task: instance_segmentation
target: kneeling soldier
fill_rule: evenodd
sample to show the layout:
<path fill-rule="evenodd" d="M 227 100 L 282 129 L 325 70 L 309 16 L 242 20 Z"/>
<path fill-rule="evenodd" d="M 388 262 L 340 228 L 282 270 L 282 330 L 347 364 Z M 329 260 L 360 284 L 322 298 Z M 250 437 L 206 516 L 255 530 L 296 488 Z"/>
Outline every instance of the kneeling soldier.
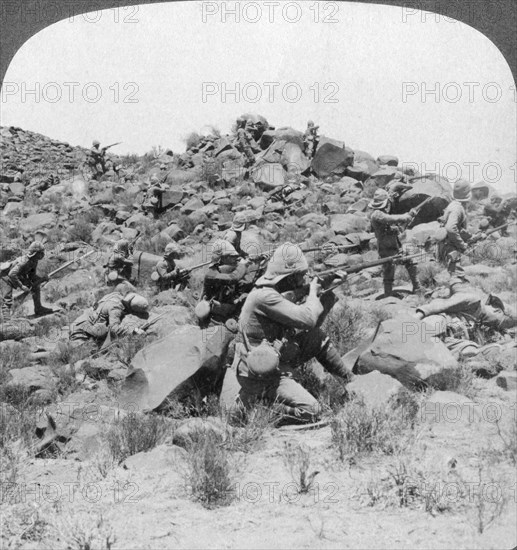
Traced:
<path fill-rule="evenodd" d="M 180 283 L 185 272 L 186 271 L 176 267 L 175 259 L 178 259 L 180 251 L 179 246 L 175 243 L 172 242 L 167 244 L 164 253 L 163 258 L 156 264 L 155 269 L 151 276 L 152 280 L 155 281 L 160 292 L 166 290 L 173 288 Z"/>
<path fill-rule="evenodd" d="M 306 302 L 300 305 L 290 302 L 282 293 L 302 287 L 308 270 L 308 263 L 301 249 L 289 242 L 277 248 L 268 264 L 266 272 L 256 283 L 256 287 L 250 292 L 243 306 L 239 319 L 239 332 L 237 338 L 235 362 L 237 378 L 240 385 L 239 398 L 246 407 L 258 399 L 264 399 L 270 403 L 279 403 L 284 415 L 298 422 L 311 422 L 317 419 L 321 411 L 317 400 L 292 377 L 293 370 L 315 357 L 327 371 L 348 381 L 351 376 L 334 346 L 319 327 L 319 320 L 325 309 L 317 295 L 319 288 L 317 279 L 312 280 Z"/>

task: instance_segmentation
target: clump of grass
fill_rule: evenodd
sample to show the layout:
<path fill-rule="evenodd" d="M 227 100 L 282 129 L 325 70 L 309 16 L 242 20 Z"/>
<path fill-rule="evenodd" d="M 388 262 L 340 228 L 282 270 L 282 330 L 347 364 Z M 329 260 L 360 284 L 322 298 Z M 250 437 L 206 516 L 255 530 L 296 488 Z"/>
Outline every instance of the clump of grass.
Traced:
<path fill-rule="evenodd" d="M 73 241 L 82 241 L 87 243 L 91 243 L 94 225 L 85 214 L 81 214 L 76 217 L 74 223 L 69 229 L 69 239 Z"/>
<path fill-rule="evenodd" d="M 0 384 L 4 384 L 8 377 L 8 372 L 12 369 L 24 368 L 25 367 L 30 366 L 29 355 L 29 348 L 30 347 L 18 344 L 10 344 L 0 346 Z"/>
<path fill-rule="evenodd" d="M 414 422 L 408 422 L 397 404 L 391 403 L 385 406 L 377 408 L 368 408 L 362 399 L 355 398 L 345 404 L 341 410 L 333 419 L 331 423 L 332 441 L 337 451 L 339 459 L 343 461 L 348 458 L 363 454 L 379 454 L 392 455 L 405 450 L 415 437 Z"/>
<path fill-rule="evenodd" d="M 53 547 L 68 550 L 72 549 L 77 550 L 111 550 L 116 541 L 113 527 L 105 517 L 102 512 L 92 511 L 86 515 L 74 514 L 71 512 L 57 516 L 52 523 L 51 527 L 53 532 L 52 537 L 54 542 Z"/>
<path fill-rule="evenodd" d="M 207 432 L 204 437 L 194 439 L 188 450 L 187 465 L 184 475 L 185 485 L 191 497 L 208 509 L 228 505 L 236 498 L 235 481 L 239 468 L 236 460 L 232 458 L 229 451 L 225 448 L 214 434 Z"/>
<path fill-rule="evenodd" d="M 163 441 L 166 435 L 167 424 L 165 419 L 158 415 L 147 415 L 131 413 L 124 417 L 116 420 L 108 431 L 105 436 L 109 449 L 115 461 L 119 463 L 128 457 L 137 453 L 150 450 L 155 447 Z"/>
<path fill-rule="evenodd" d="M 451 370 L 450 368 L 442 373 L 441 384 L 440 388 L 444 391 L 452 391 L 468 397 L 472 399 L 475 398 L 479 391 L 475 386 L 476 377 L 471 368 L 466 362 L 460 362 L 458 368 Z"/>
<path fill-rule="evenodd" d="M 237 407 L 228 418 L 228 422 L 233 429 L 228 430 L 225 446 L 230 450 L 234 451 L 249 452 L 257 450 L 263 441 L 264 436 L 273 428 L 276 426 L 281 418 L 281 414 L 274 405 L 267 405 L 258 401 L 248 407 Z"/>

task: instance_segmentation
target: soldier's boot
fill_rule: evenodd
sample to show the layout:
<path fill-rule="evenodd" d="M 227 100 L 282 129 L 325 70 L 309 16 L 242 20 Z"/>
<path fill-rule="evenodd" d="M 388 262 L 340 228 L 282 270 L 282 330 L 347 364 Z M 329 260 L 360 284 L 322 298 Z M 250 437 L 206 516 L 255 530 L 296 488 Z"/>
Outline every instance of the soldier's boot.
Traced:
<path fill-rule="evenodd" d="M 32 292 L 33 301 L 34 305 L 34 312 L 35 316 L 41 316 L 50 314 L 54 312 L 54 310 L 49 308 L 44 307 L 41 303 L 41 292 L 39 287 L 36 287 Z"/>
<path fill-rule="evenodd" d="M 384 291 L 384 297 L 388 297 L 393 296 L 393 285 L 394 281 L 392 280 L 385 280 L 383 281 Z"/>
<path fill-rule="evenodd" d="M 328 372 L 341 378 L 347 383 L 350 382 L 353 376 L 351 372 L 346 367 L 339 353 L 328 337 L 326 338 L 323 343 L 322 349 L 315 357 L 318 361 Z"/>
<path fill-rule="evenodd" d="M 417 266 L 414 264 L 407 264 L 406 269 L 410 278 L 412 285 L 412 292 L 415 294 L 423 292 L 423 289 L 418 278 Z"/>

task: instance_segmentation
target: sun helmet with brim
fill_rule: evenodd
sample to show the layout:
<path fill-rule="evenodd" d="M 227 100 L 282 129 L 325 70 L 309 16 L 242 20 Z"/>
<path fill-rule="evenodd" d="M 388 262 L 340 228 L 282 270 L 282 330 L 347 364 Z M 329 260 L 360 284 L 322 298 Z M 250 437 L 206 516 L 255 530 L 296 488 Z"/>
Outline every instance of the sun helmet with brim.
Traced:
<path fill-rule="evenodd" d="M 273 286 L 286 277 L 295 273 L 304 273 L 308 271 L 308 263 L 301 248 L 295 244 L 288 242 L 278 247 L 274 252 L 267 266 L 265 274 L 256 281 L 256 286 Z"/>

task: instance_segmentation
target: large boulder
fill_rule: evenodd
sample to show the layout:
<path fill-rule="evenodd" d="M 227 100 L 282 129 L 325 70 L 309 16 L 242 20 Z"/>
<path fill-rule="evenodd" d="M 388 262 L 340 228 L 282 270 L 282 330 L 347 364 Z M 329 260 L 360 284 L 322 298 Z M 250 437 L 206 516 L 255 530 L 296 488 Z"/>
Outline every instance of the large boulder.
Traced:
<path fill-rule="evenodd" d="M 251 175 L 253 182 L 265 190 L 271 190 L 285 183 L 285 177 L 286 173 L 281 163 L 263 163 L 251 171 Z"/>
<path fill-rule="evenodd" d="M 366 405 L 370 408 L 376 408 L 387 404 L 403 387 L 401 383 L 391 376 L 376 371 L 367 374 L 355 376 L 351 383 L 347 384 L 347 392 L 355 395 L 361 398 Z"/>
<path fill-rule="evenodd" d="M 24 387 L 30 391 L 45 390 L 51 391 L 55 388 L 57 380 L 49 366 L 37 366 L 26 367 L 19 369 L 11 369 L 9 372 L 11 378 L 8 383 L 9 386 L 14 385 L 19 385 Z"/>
<path fill-rule="evenodd" d="M 380 323 L 373 341 L 358 356 L 353 369 L 356 374 L 365 374 L 376 370 L 395 378 L 408 388 L 417 388 L 426 385 L 431 385 L 440 388 L 445 384 L 451 372 L 458 368 L 458 363 L 446 346 L 438 339 L 425 323 L 407 314 L 401 313 L 395 318 L 386 320 Z"/>
<path fill-rule="evenodd" d="M 345 147 L 341 148 L 330 143 L 326 143 L 322 146 L 318 147 L 316 154 L 312 160 L 311 167 L 315 174 L 320 178 L 324 178 L 333 175 L 344 175 L 347 167 L 352 166 L 354 162 L 354 154 L 352 150 Z"/>

